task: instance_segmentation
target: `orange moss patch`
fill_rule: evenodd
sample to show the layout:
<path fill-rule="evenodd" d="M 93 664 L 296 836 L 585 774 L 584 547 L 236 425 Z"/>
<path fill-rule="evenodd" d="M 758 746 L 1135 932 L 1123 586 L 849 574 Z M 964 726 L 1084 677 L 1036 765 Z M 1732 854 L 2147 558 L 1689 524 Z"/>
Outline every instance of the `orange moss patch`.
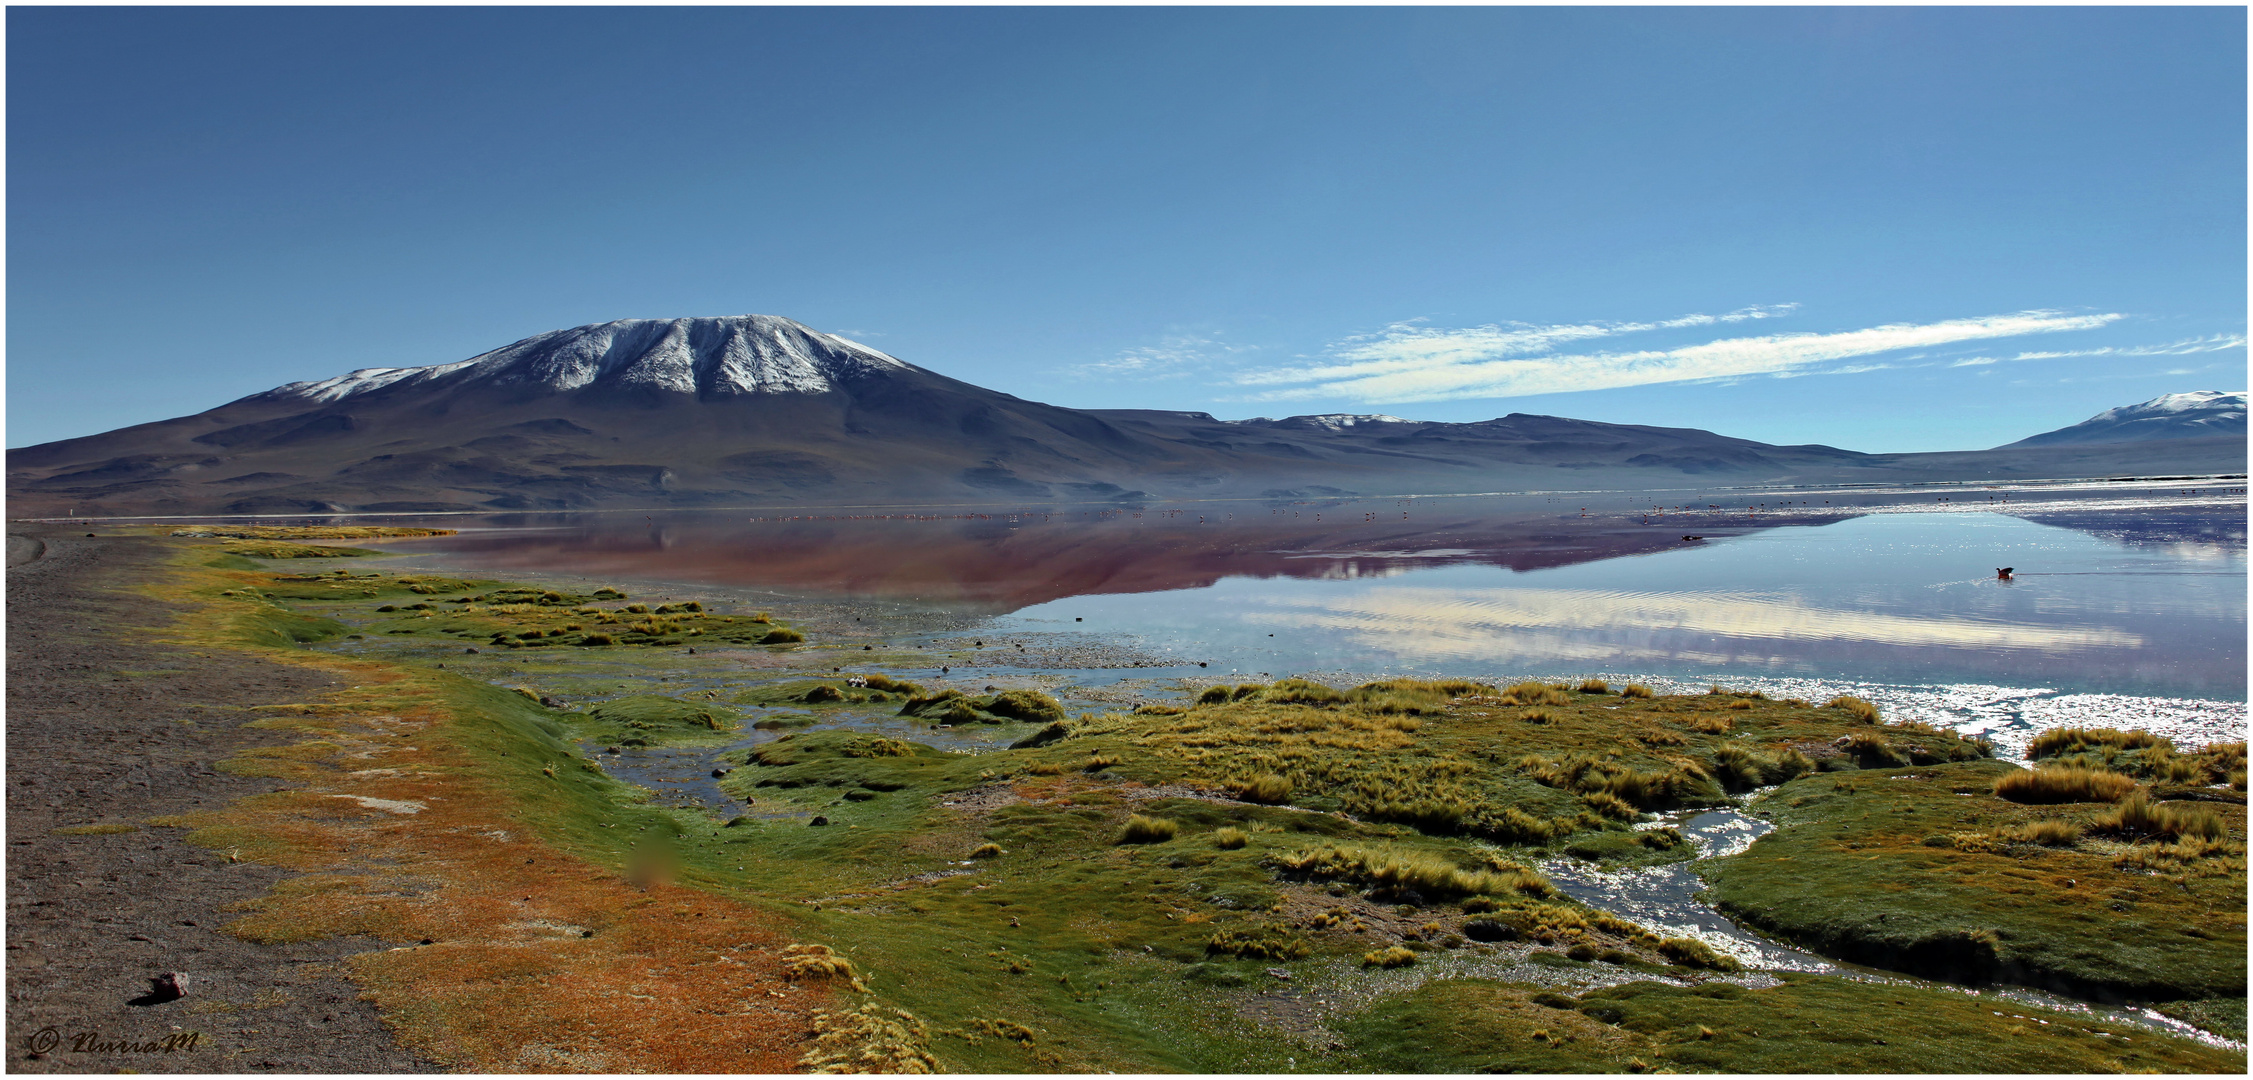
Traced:
<path fill-rule="evenodd" d="M 635 885 L 619 872 L 552 846 L 537 835 L 538 807 L 489 778 L 491 767 L 453 737 L 472 722 L 443 706 L 433 675 L 285 649 L 256 649 L 268 658 L 330 670 L 353 687 L 304 708 L 290 723 L 316 739 L 242 757 L 246 765 L 287 765 L 286 778 L 304 787 L 243 800 L 226 809 L 151 822 L 193 829 L 189 839 L 240 860 L 265 862 L 305 872 L 248 904 L 230 931 L 261 942 L 360 934 L 400 944 L 351 957 L 347 967 L 404 1042 L 431 1059 L 468 1071 L 747 1073 L 791 1071 L 810 1043 L 815 1013 L 836 1004 L 825 983 L 788 978 L 782 952 L 790 943 L 777 916 L 736 901 L 655 880 Z M 540 763 L 503 757 L 503 767 L 537 768 Z"/>

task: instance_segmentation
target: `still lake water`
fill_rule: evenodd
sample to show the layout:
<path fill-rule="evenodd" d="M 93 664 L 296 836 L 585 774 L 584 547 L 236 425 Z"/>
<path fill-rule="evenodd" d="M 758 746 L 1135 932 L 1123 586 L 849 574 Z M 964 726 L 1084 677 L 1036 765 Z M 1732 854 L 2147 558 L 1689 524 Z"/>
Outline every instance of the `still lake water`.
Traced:
<path fill-rule="evenodd" d="M 1392 675 L 1611 679 L 1682 691 L 1714 682 L 1813 700 L 1854 692 L 1897 716 L 1986 734 L 2014 753 L 2032 730 L 2071 722 L 2145 727 L 2192 742 L 2244 738 L 2247 665 L 2245 505 L 2241 495 L 2149 484 L 1925 492 L 1542 494 L 1480 500 L 1383 500 L 1211 505 L 1137 510 L 725 513 L 496 520 L 441 540 L 396 546 L 424 566 L 561 573 L 904 603 L 976 614 L 979 636 L 1105 643 L 1182 665 L 1159 671 L 1208 680 L 1306 675 L 1334 682 Z M 1158 672 L 1093 668 L 1065 673 L 1082 686 Z"/>

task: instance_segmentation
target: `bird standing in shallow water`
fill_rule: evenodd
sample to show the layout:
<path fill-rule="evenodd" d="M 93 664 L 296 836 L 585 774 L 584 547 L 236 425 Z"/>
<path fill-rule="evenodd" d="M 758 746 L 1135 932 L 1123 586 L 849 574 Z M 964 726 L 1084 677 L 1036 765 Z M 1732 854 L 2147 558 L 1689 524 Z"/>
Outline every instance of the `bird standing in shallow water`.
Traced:
<path fill-rule="evenodd" d="M 2013 574 L 2014 568 L 2010 567 L 2003 567 L 1996 570 L 1998 580 L 2008 581 L 2013 579 Z"/>

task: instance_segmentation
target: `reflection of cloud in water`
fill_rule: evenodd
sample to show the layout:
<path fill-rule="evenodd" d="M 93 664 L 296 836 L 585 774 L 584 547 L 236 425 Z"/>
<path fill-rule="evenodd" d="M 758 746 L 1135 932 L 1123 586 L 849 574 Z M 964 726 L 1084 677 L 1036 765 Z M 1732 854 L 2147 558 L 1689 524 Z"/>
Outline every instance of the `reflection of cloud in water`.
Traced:
<path fill-rule="evenodd" d="M 2166 557 L 2185 561 L 2224 564 L 2242 564 L 2246 558 L 2246 551 L 2217 544 L 2183 541 L 2146 545 L 2146 550 Z M 2242 572 L 2243 566 L 2239 565 L 2237 569 Z"/>
<path fill-rule="evenodd" d="M 2109 628 L 2068 628 L 1964 618 L 1917 617 L 1815 607 L 1792 595 L 1745 592 L 1709 593 L 1627 593 L 1603 590 L 1390 588 L 1347 597 L 1280 597 L 1267 601 L 1282 610 L 1249 613 L 1248 620 L 1265 624 L 1346 631 L 1361 635 L 1368 644 L 1397 652 L 1462 657 L 1533 651 L 1563 660 L 1648 656 L 1684 657 L 1682 649 L 1639 647 L 1614 635 L 1673 633 L 1764 640 L 1864 642 L 1891 646 L 2034 650 L 2056 653 L 2096 647 L 2131 648 L 2143 644 L 2140 635 Z M 1580 637 L 1593 631 L 1607 635 L 1601 642 Z"/>

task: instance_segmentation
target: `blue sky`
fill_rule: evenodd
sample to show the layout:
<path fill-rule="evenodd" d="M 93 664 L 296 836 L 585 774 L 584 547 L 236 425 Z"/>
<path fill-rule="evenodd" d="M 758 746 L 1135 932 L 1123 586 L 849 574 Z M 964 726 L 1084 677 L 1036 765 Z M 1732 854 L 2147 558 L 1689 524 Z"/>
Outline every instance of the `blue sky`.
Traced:
<path fill-rule="evenodd" d="M 2242 8 L 1738 9 L 14 9 L 8 11 L 7 446 L 23 446 L 201 410 L 288 381 L 461 359 L 541 331 L 625 317 L 784 314 L 960 379 L 1063 406 L 1204 409 L 1224 417 L 1346 411 L 1459 421 L 1527 411 L 1879 451 L 1992 446 L 2166 392 L 2246 387 L 2246 14 Z"/>

